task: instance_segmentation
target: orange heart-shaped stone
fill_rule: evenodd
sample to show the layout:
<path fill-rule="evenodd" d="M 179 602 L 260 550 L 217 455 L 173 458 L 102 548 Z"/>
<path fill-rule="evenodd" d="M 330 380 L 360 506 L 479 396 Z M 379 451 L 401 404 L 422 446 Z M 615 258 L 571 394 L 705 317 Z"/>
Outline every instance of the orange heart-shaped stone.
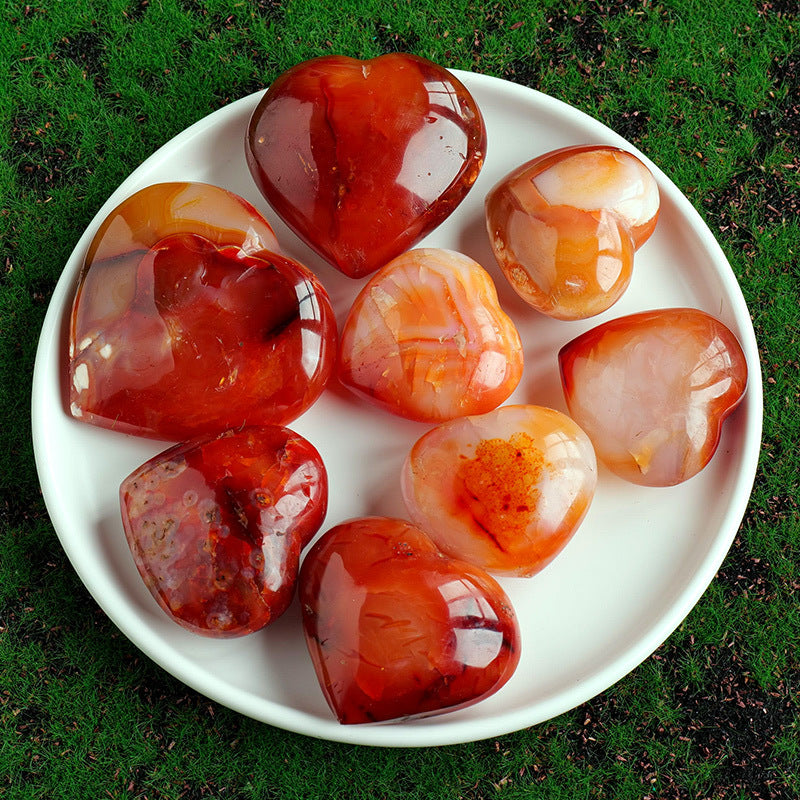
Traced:
<path fill-rule="evenodd" d="M 338 365 L 339 380 L 357 395 L 399 416 L 430 423 L 489 411 L 506 401 L 519 383 L 523 368 L 523 352 L 519 334 L 514 324 L 500 306 L 492 278 L 477 262 L 458 252 L 436 248 L 418 248 L 399 255 L 368 280 L 353 303 L 343 326 Z"/>
<path fill-rule="evenodd" d="M 446 69 L 417 56 L 395 53 L 364 61 L 342 56 L 326 56 L 298 64 L 278 77 L 255 108 L 246 135 L 246 156 L 254 180 L 277 214 L 306 243 L 345 274 L 356 278 L 370 273 L 410 247 L 447 218 L 466 195 L 482 168 L 486 147 L 486 133 L 481 111 L 465 86 Z"/>
<path fill-rule="evenodd" d="M 403 495 L 412 520 L 429 535 L 442 551 L 498 574 L 530 576 L 539 572 L 561 552 L 579 528 L 592 502 L 597 481 L 596 459 L 589 437 L 569 417 L 554 409 L 530 405 L 505 405 L 489 413 L 455 419 L 432 428 L 413 445 L 402 472 Z"/>

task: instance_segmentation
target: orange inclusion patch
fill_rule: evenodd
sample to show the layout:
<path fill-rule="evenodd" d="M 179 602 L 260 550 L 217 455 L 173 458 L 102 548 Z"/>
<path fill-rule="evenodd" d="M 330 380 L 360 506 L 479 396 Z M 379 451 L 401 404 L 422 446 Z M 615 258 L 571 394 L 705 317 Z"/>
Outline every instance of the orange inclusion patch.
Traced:
<path fill-rule="evenodd" d="M 477 445 L 474 458 L 464 460 L 457 473 L 457 482 L 463 483 L 463 493 L 459 499 L 474 519 L 476 526 L 491 539 L 495 546 L 504 552 L 515 549 L 527 539 L 529 527 L 539 499 L 538 483 L 544 468 L 543 454 L 528 434 L 519 432 L 512 435 L 509 440 L 498 438 L 483 440 Z"/>

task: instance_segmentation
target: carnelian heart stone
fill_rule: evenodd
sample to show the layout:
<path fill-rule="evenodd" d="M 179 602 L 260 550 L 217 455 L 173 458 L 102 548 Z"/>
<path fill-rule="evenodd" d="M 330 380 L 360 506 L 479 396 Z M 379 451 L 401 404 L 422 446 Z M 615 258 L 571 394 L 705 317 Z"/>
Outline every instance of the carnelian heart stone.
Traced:
<path fill-rule="evenodd" d="M 529 405 L 508 405 L 479 416 L 471 416 L 445 422 L 430 430 L 413 445 L 402 472 L 402 493 L 412 520 L 424 530 L 444 553 L 474 563 L 490 572 L 527 577 L 538 573 L 562 551 L 580 526 L 590 506 L 598 479 L 594 450 L 588 437 L 569 417 L 553 409 Z"/>
<path fill-rule="evenodd" d="M 634 252 L 653 234 L 659 214 L 660 198 L 656 179 L 643 162 L 634 155 L 616 147 L 601 145 L 581 145 L 561 148 L 539 156 L 510 172 L 489 192 L 485 200 L 487 229 L 494 254 L 511 286 L 532 308 L 556 319 L 573 320 L 594 316 L 611 307 L 623 294 L 631 281 Z"/>
<path fill-rule="evenodd" d="M 353 303 L 343 326 L 337 371 L 340 381 L 357 395 L 397 415 L 421 421 L 435 422 L 494 409 L 510 396 L 519 383 L 523 369 L 523 351 L 517 327 L 501 308 L 492 278 L 477 262 L 458 252 L 434 248 L 418 248 L 399 255 L 369 279 Z"/>
<path fill-rule="evenodd" d="M 120 490 L 121 511 L 126 537 L 138 570 L 159 605 L 176 622 L 190 631 L 212 637 L 236 637 L 262 629 L 286 610 L 294 594 L 300 554 L 321 525 L 327 509 L 328 486 L 326 470 L 318 452 L 307 440 L 284 427 L 267 426 L 196 439 L 169 449 L 144 464 L 123 481 Z"/>
<path fill-rule="evenodd" d="M 301 568 L 298 586 L 306 642 L 325 698 L 340 722 L 347 724 L 391 720 L 432 714 L 472 705 L 499 690 L 513 674 L 521 657 L 519 625 L 509 599 L 496 581 L 479 567 L 445 557 L 422 531 L 403 520 L 375 517 L 347 521 L 326 532 L 309 550 Z"/>
<path fill-rule="evenodd" d="M 321 57 L 297 65 L 279 76 L 266 92 L 253 113 L 246 136 L 246 156 L 254 180 L 275 211 L 295 233 L 325 259 L 350 277 L 360 277 L 372 272 L 414 244 L 449 216 L 463 199 L 479 174 L 486 153 L 486 130 L 479 107 L 463 84 L 444 68 L 414 55 L 395 53 L 364 61 L 337 55 Z"/>
<path fill-rule="evenodd" d="M 561 348 L 559 360 L 563 388 L 570 414 L 592 440 L 598 458 L 617 475 L 633 483 L 648 486 L 671 486 L 690 479 L 707 465 L 717 449 L 723 423 L 743 399 L 749 375 L 746 358 L 735 334 L 719 320 L 704 311 L 690 308 L 672 308 L 647 311 L 614 319 L 589 330 Z"/>
<path fill-rule="evenodd" d="M 101 226 L 88 251 L 72 310 L 69 375 L 70 411 L 78 420 L 140 436 L 177 440 L 245 425 L 286 424 L 301 414 L 318 398 L 332 373 L 336 348 L 336 323 L 328 295 L 314 275 L 296 261 L 268 250 L 276 242 L 269 226 L 250 204 L 217 187 L 187 183 L 157 185 L 141 190 L 116 208 Z"/>

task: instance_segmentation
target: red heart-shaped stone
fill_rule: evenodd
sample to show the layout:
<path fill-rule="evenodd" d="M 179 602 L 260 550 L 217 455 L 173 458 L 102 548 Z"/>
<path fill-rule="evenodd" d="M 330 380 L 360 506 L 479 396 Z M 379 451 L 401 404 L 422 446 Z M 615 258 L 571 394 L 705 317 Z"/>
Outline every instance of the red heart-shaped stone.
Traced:
<path fill-rule="evenodd" d="M 254 180 L 275 211 L 298 236 L 345 274 L 357 278 L 373 271 L 413 245 L 445 219 L 464 198 L 481 170 L 486 150 L 486 132 L 480 110 L 465 86 L 446 69 L 414 55 L 395 53 L 364 61 L 342 56 L 325 56 L 299 64 L 279 76 L 266 92 L 253 113 L 246 136 L 246 156 Z"/>
<path fill-rule="evenodd" d="M 421 530 L 402 520 L 374 517 L 348 521 L 329 530 L 312 546 L 302 564 L 298 585 L 306 642 L 325 698 L 341 723 L 363 723 L 432 714 L 469 706 L 493 694 L 509 680 L 520 659 L 520 636 L 517 620 L 508 598 L 498 583 L 479 567 L 445 557 Z"/>
<path fill-rule="evenodd" d="M 135 470 L 120 486 L 120 499 L 124 530 L 138 570 L 157 602 L 174 621 L 193 632 L 213 637 L 239 636 L 259 630 L 283 613 L 293 597 L 301 551 L 323 523 L 327 507 L 327 475 L 319 453 L 307 440 L 285 428 L 272 426 L 225 432 L 172 447 Z"/>
<path fill-rule="evenodd" d="M 110 214 L 89 248 L 73 306 L 70 339 L 70 411 L 82 421 L 136 435 L 177 440 L 245 425 L 285 424 L 296 418 L 318 398 L 332 372 L 336 346 L 336 322 L 327 293 L 316 278 L 298 262 L 265 249 L 275 243 L 270 227 L 250 205 L 220 188 L 196 184 L 159 184 L 136 193 Z"/>

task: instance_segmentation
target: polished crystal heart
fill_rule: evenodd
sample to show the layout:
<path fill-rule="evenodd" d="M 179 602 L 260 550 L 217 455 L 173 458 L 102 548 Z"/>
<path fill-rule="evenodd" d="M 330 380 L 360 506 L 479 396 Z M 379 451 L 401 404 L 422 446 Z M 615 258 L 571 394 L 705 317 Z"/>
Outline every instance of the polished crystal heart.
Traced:
<path fill-rule="evenodd" d="M 746 388 L 748 371 L 745 355 L 733 332 L 720 321 L 705 312 L 690 308 L 674 308 L 643 312 L 618 318 L 593 328 L 565 345 L 558 354 L 562 380 L 569 413 L 590 437 L 600 460 L 617 475 L 634 483 L 649 486 L 672 486 L 691 478 L 707 465 L 717 449 L 723 423 L 742 400 Z"/>
<path fill-rule="evenodd" d="M 512 405 L 478 416 L 465 417 L 440 424 L 421 437 L 410 450 L 402 475 L 403 495 L 412 520 L 429 535 L 443 552 L 499 574 L 530 576 L 540 571 L 560 553 L 580 526 L 589 508 L 597 482 L 596 460 L 591 441 L 572 419 L 553 409 L 528 405 Z"/>
<path fill-rule="evenodd" d="M 656 225 L 660 206 L 659 191 L 652 173 L 636 156 L 621 149 L 602 145 L 579 145 L 548 152 L 518 167 L 496 184 L 486 197 L 486 224 L 493 252 L 511 286 L 530 306 L 551 317 L 568 320 L 581 319 L 598 314 L 613 305 L 627 289 L 632 275 L 634 252 L 650 237 Z"/>
<path fill-rule="evenodd" d="M 75 419 L 135 435 L 177 440 L 245 425 L 286 424 L 301 414 L 317 399 L 332 372 L 336 346 L 335 318 L 327 293 L 315 277 L 301 264 L 267 249 L 276 245 L 270 228 L 256 210 L 235 195 L 213 186 L 183 183 L 157 185 L 141 190 L 112 211 L 92 241 L 79 282 L 71 317 L 69 379 L 70 409 Z"/>
<path fill-rule="evenodd" d="M 393 413 L 416 420 L 433 422 L 489 411 L 504 402 L 516 388 L 523 371 L 523 352 L 517 328 L 499 305 L 496 289 L 488 273 L 476 262 L 461 253 L 435 248 L 420 248 L 403 253 L 370 278 L 354 302 L 342 329 L 338 374 L 340 381 L 357 395 Z"/>
<path fill-rule="evenodd" d="M 301 569 L 298 587 L 306 642 L 325 698 L 341 723 L 352 724 L 422 716 L 469 706 L 495 693 L 510 679 L 520 659 L 520 632 L 510 600 L 496 581 L 480 568 L 443 556 L 423 532 L 403 520 L 372 517 L 348 521 L 326 532 L 308 551 Z"/>
<path fill-rule="evenodd" d="M 327 506 L 327 475 L 320 455 L 307 440 L 285 428 L 270 426 L 229 432 L 176 445 L 148 461 L 123 481 L 120 490 L 122 518 L 127 540 L 139 572 L 157 602 L 175 622 L 193 632 L 212 637 L 240 636 L 259 630 L 285 612 L 294 594 L 300 554 L 323 522 Z"/>
<path fill-rule="evenodd" d="M 246 138 L 246 157 L 255 182 L 278 215 L 306 243 L 345 274 L 356 278 L 370 273 L 410 247 L 447 218 L 467 194 L 482 166 L 486 150 L 486 134 L 482 116 L 472 96 L 459 80 L 442 67 L 417 56 L 395 53 L 364 61 L 342 56 L 325 56 L 299 64 L 276 78 L 252 114 Z"/>

